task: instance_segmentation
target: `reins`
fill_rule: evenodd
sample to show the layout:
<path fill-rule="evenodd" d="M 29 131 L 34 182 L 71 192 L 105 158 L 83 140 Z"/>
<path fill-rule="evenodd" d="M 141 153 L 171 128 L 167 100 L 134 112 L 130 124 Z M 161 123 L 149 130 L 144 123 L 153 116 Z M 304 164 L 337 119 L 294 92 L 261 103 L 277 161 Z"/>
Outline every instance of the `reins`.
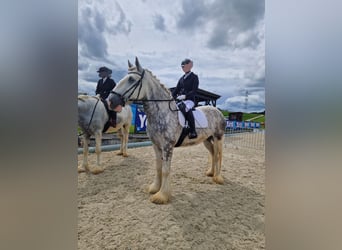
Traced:
<path fill-rule="evenodd" d="M 132 87 L 126 90 L 121 96 L 122 97 L 132 89 L 133 89 L 133 90 L 127 98 L 127 100 L 131 100 L 130 98 L 133 94 L 139 85 L 139 88 L 137 98 L 139 97 L 142 86 L 142 80 L 144 76 L 145 72 L 145 70 L 143 70 L 143 72 L 141 74 L 137 72 L 130 72 L 127 74 L 138 74 L 140 77 L 140 79 L 134 83 Z"/>
<path fill-rule="evenodd" d="M 178 109 L 174 110 L 172 110 L 170 104 L 175 99 L 153 99 L 139 100 L 139 97 L 142 86 L 142 80 L 144 76 L 145 72 L 145 70 L 143 70 L 142 73 L 136 72 L 128 72 L 128 74 L 136 74 L 140 76 L 140 79 L 133 84 L 130 88 L 125 91 L 122 95 L 114 91 L 111 91 L 112 94 L 115 94 L 118 95 L 122 100 L 124 104 L 126 101 L 139 102 L 169 102 L 169 109 L 172 111 L 178 111 Z M 138 87 L 139 86 L 137 98 L 134 99 L 130 98 Z M 127 98 L 124 97 L 126 94 L 130 92 L 131 91 Z"/>

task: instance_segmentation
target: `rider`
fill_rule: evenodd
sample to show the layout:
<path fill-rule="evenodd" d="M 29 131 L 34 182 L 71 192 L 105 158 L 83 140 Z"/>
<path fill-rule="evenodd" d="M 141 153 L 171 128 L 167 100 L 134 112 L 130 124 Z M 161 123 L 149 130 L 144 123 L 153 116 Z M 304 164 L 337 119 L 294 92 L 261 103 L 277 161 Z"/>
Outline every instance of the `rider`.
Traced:
<path fill-rule="evenodd" d="M 101 99 L 104 104 L 109 115 L 109 125 L 113 127 L 117 126 L 116 125 L 116 112 L 108 109 L 108 105 L 106 99 L 107 99 L 109 95 L 111 90 L 116 86 L 116 84 L 114 80 L 110 78 L 111 76 L 112 70 L 106 67 L 100 67 L 97 72 L 100 74 L 98 74 L 101 79 L 98 80 L 96 89 L 95 91 L 96 95 L 99 94 Z"/>
<path fill-rule="evenodd" d="M 191 139 L 196 138 L 197 134 L 195 130 L 195 124 L 194 117 L 192 112 L 192 108 L 194 107 L 196 102 L 195 99 L 199 84 L 199 80 L 197 75 L 191 71 L 193 65 L 193 61 L 187 58 L 181 62 L 181 67 L 185 74 L 180 78 L 175 89 L 172 94 L 174 99 L 179 101 L 177 105 L 184 115 L 189 125 L 190 130 L 188 136 Z"/>

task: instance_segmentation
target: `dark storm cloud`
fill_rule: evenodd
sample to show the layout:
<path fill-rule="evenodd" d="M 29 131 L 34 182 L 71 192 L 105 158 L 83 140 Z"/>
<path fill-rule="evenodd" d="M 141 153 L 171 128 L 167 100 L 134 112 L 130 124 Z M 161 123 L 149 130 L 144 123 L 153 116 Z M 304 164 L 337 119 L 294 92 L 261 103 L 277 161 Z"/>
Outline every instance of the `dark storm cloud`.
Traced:
<path fill-rule="evenodd" d="M 183 10 L 177 22 L 178 27 L 185 30 L 195 30 L 202 29 L 203 25 L 210 22 L 212 30 L 209 34 L 209 38 L 207 42 L 207 46 L 212 49 L 224 47 L 230 47 L 237 48 L 250 47 L 255 48 L 260 42 L 260 37 L 256 28 L 258 24 L 264 17 L 264 12 L 265 4 L 263 0 L 259 1 L 241 0 L 217 0 L 210 4 L 205 4 L 200 1 L 183 1 Z"/>
<path fill-rule="evenodd" d="M 158 30 L 162 31 L 166 31 L 165 20 L 161 15 L 158 14 L 153 17 L 153 21 L 154 27 Z"/>
<path fill-rule="evenodd" d="M 112 7 L 104 10 L 105 11 L 100 11 L 95 6 L 91 7 L 87 6 L 79 9 L 78 39 L 80 48 L 80 53 L 82 56 L 94 59 L 105 59 L 108 55 L 108 45 L 106 39 L 105 34 L 110 34 L 115 35 L 119 33 L 128 34 L 131 30 L 131 22 L 127 20 L 126 16 L 121 7 L 117 2 L 114 2 L 114 6 L 109 6 Z M 114 17 L 116 21 L 111 20 Z"/>
<path fill-rule="evenodd" d="M 116 13 L 111 12 L 110 15 L 113 15 L 118 17 L 118 21 L 115 22 L 107 25 L 107 32 L 114 35 L 117 34 L 121 33 L 126 34 L 126 35 L 130 33 L 132 25 L 132 22 L 128 20 L 125 13 L 119 4 L 115 1 L 115 7 L 114 9 L 118 12 Z"/>
<path fill-rule="evenodd" d="M 183 1 L 182 8 L 182 12 L 178 20 L 177 19 L 177 24 L 178 28 L 188 30 L 192 30 L 198 27 L 204 22 L 206 17 L 207 17 L 207 8 L 202 1 L 194 0 L 189 0 L 187 1 Z"/>
<path fill-rule="evenodd" d="M 104 58 L 108 55 L 107 48 L 107 43 L 104 36 L 105 24 L 105 20 L 96 9 L 91 9 L 88 7 L 80 10 L 79 17 L 78 34 L 78 38 L 80 49 L 80 55 L 91 58 Z"/>
<path fill-rule="evenodd" d="M 235 0 L 227 1 L 220 0 L 214 3 L 209 14 L 211 18 L 215 18 L 214 27 L 208 42 L 208 47 L 213 48 L 223 47 L 227 46 L 235 48 L 239 48 L 250 47 L 255 48 L 260 42 L 258 31 L 255 29 L 259 21 L 263 19 L 264 15 L 264 1 Z M 242 39 L 238 39 L 239 35 Z"/>
<path fill-rule="evenodd" d="M 88 69 L 89 65 L 90 64 L 86 62 L 82 62 L 80 59 L 80 58 L 79 56 L 78 63 L 78 70 L 82 71 Z"/>

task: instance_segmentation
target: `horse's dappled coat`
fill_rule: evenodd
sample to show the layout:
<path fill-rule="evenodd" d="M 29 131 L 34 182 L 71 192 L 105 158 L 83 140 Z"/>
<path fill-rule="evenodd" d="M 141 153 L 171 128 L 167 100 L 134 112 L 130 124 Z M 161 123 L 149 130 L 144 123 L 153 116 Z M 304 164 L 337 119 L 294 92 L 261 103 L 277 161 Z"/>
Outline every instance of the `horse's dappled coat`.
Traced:
<path fill-rule="evenodd" d="M 117 102 L 118 98 L 128 102 L 137 101 L 142 101 L 147 118 L 147 132 L 152 142 L 156 157 L 156 176 L 154 181 L 149 188 L 149 192 L 153 194 L 151 201 L 157 203 L 167 203 L 171 197 L 170 186 L 170 169 L 173 149 L 182 131 L 182 127 L 178 121 L 177 106 L 171 95 L 171 92 L 153 75 L 151 71 L 142 68 L 136 57 L 135 68 L 129 61 L 129 68 L 128 73 L 117 85 L 109 97 L 109 101 Z M 222 114 L 217 108 L 210 106 L 197 107 L 201 109 L 206 116 L 209 123 L 207 128 L 201 128 L 197 129 L 198 138 L 192 139 L 186 138 L 180 146 L 186 146 L 198 144 L 202 142 L 210 153 L 211 161 L 211 165 L 207 173 L 208 176 L 212 176 L 215 183 L 223 184 L 223 178 L 220 173 L 222 161 L 222 148 L 226 122 Z"/>

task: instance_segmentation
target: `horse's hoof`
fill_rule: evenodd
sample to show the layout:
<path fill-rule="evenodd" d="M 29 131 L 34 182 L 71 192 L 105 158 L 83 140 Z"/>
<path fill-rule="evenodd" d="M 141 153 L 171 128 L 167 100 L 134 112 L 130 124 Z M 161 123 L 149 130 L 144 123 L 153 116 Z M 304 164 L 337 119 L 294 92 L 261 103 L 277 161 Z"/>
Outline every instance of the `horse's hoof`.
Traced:
<path fill-rule="evenodd" d="M 211 169 L 207 171 L 206 174 L 208 177 L 212 177 L 213 175 L 213 171 L 212 173 Z"/>
<path fill-rule="evenodd" d="M 94 169 L 90 171 L 92 174 L 96 175 L 103 172 L 104 170 L 105 169 L 98 168 L 96 169 Z"/>
<path fill-rule="evenodd" d="M 221 184 L 221 186 L 224 182 L 224 180 L 222 176 L 220 174 L 219 176 L 215 176 L 213 177 L 213 181 L 218 184 Z"/>
<path fill-rule="evenodd" d="M 123 155 L 123 153 L 122 152 L 118 152 L 117 155 Z"/>
<path fill-rule="evenodd" d="M 157 186 L 153 184 L 151 184 L 148 189 L 148 193 L 153 194 L 157 193 L 160 189 L 160 186 Z"/>
<path fill-rule="evenodd" d="M 78 167 L 78 173 L 81 173 L 86 171 L 84 168 Z"/>
<path fill-rule="evenodd" d="M 124 156 L 122 157 L 128 157 L 128 154 L 126 153 L 121 154 Z"/>
<path fill-rule="evenodd" d="M 169 195 L 164 194 L 160 192 L 157 193 L 150 197 L 150 201 L 156 204 L 164 204 L 168 203 L 169 199 Z"/>
<path fill-rule="evenodd" d="M 83 169 L 84 168 L 86 172 L 91 172 L 91 171 L 88 164 L 87 165 L 83 165 Z"/>

